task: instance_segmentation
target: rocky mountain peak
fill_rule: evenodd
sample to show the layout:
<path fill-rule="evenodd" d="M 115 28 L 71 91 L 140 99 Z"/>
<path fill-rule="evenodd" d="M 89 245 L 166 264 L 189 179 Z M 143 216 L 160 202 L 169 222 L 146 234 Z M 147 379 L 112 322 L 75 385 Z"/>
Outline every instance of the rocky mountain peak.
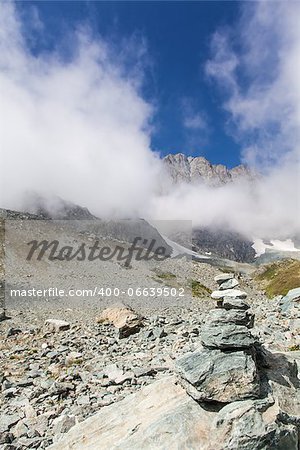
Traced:
<path fill-rule="evenodd" d="M 228 183 L 240 178 L 254 179 L 256 175 L 249 168 L 242 164 L 231 169 L 228 169 L 225 165 L 219 164 L 214 165 L 208 161 L 205 157 L 201 156 L 194 157 L 192 156 L 187 156 L 181 153 L 176 154 L 170 154 L 165 157 L 164 160 L 165 165 L 172 179 L 176 183 L 182 182 L 191 183 L 196 183 L 203 182 L 206 184 L 216 186 Z"/>

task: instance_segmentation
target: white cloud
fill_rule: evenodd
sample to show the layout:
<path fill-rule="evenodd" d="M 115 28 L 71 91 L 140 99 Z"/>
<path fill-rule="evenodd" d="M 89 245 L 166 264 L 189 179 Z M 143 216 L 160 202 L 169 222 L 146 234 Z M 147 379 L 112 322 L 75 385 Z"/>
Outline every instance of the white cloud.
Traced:
<path fill-rule="evenodd" d="M 207 124 L 205 119 L 204 116 L 199 113 L 195 113 L 194 115 L 190 114 L 185 117 L 184 118 L 184 127 L 188 129 L 195 130 L 206 130 L 207 128 Z"/>
<path fill-rule="evenodd" d="M 300 14 L 300 2 L 276 2 L 276 9 L 273 3 L 267 2 L 256 2 L 243 5 L 243 14 L 237 27 L 233 30 L 220 31 L 215 34 L 212 41 L 212 57 L 205 67 L 208 75 L 218 82 L 226 98 L 224 105 L 225 109 L 230 113 L 231 125 L 231 130 L 243 147 L 243 157 L 246 162 L 259 166 L 264 169 L 267 165 L 281 164 L 287 158 L 299 159 L 300 126 L 300 30 L 299 26 Z"/>
<path fill-rule="evenodd" d="M 184 97 L 181 101 L 182 126 L 183 126 L 185 138 L 185 142 L 184 151 L 190 154 L 196 153 L 204 153 L 210 137 L 211 129 L 207 115 L 204 110 L 199 108 L 199 106 L 195 104 L 195 99 Z"/>
<path fill-rule="evenodd" d="M 200 111 L 195 105 L 195 102 L 192 98 L 184 97 L 181 102 L 181 106 L 182 118 L 183 126 L 188 130 L 194 132 L 200 132 L 203 136 L 209 131 L 209 127 L 207 117 L 204 111 Z"/>
<path fill-rule="evenodd" d="M 155 189 L 155 180 L 160 169 L 158 158 L 150 149 L 149 124 L 152 113 L 151 105 L 146 102 L 139 93 L 139 71 L 131 74 L 126 66 L 115 60 L 107 43 L 99 39 L 92 38 L 86 30 L 80 29 L 73 37 L 74 45 L 73 56 L 66 61 L 58 52 L 33 56 L 27 47 L 22 31 L 22 23 L 12 3 L 2 2 L 0 6 L 0 88 L 1 184 L 0 201 L 2 206 L 17 207 L 24 192 L 36 191 L 44 195 L 57 195 L 86 206 L 96 213 L 103 215 L 134 215 L 141 212 Z"/>
<path fill-rule="evenodd" d="M 287 168 L 274 170 L 271 175 L 260 179 L 255 184 L 242 181 L 228 184 L 217 188 L 213 188 L 203 185 L 193 185 L 181 184 L 166 195 L 155 199 L 154 211 L 153 216 L 160 219 L 177 220 L 192 220 L 194 226 L 207 227 L 226 229 L 239 232 L 250 238 L 255 237 L 285 239 L 300 233 L 299 216 L 299 195 L 297 199 L 297 186 L 288 180 L 296 180 L 299 174 L 296 166 Z"/>

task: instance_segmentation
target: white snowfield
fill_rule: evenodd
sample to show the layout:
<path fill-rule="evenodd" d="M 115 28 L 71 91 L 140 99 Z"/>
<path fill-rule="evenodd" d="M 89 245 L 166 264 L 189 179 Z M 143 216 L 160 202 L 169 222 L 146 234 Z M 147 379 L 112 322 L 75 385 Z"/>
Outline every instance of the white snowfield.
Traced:
<path fill-rule="evenodd" d="M 254 241 L 252 247 L 255 251 L 256 253 L 255 257 L 259 257 L 260 256 L 266 252 L 266 249 L 270 249 L 275 251 L 288 252 L 300 252 L 300 248 L 296 248 L 294 243 L 291 239 L 287 239 L 283 241 L 279 240 L 270 240 L 271 245 L 269 244 L 264 243 L 262 239 L 254 239 Z"/>

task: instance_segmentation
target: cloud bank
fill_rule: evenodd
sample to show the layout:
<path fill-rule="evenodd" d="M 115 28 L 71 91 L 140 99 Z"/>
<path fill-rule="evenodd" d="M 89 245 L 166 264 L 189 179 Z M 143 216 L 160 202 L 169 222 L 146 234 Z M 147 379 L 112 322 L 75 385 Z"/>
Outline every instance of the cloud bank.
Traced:
<path fill-rule="evenodd" d="M 86 29 L 77 30 L 73 37 L 73 53 L 66 59 L 58 51 L 34 56 L 29 50 L 22 32 L 22 24 L 13 3 L 2 3 L 0 7 L 0 85 L 1 95 L 0 118 L 2 186 L 0 200 L 1 206 L 18 207 L 25 192 L 37 192 L 42 195 L 56 195 L 86 206 L 103 215 L 134 215 L 141 211 L 152 196 L 154 183 L 160 168 L 159 158 L 150 150 L 150 131 L 151 107 L 139 94 L 141 80 L 136 70 L 130 73 L 123 63 L 116 62 L 112 50 L 102 39 L 93 39 Z M 120 60 L 127 59 L 122 54 Z"/>
<path fill-rule="evenodd" d="M 72 53 L 66 58 L 58 49 L 50 53 L 33 54 L 28 47 L 22 22 L 14 4 L 2 2 L 0 6 L 0 156 L 1 172 L 0 207 L 21 209 L 26 196 L 33 192 L 45 196 L 54 195 L 87 207 L 99 217 L 129 217 L 136 216 L 160 219 L 181 219 L 192 220 L 196 226 L 221 226 L 244 233 L 248 236 L 284 238 L 300 232 L 298 214 L 299 198 L 300 88 L 300 33 L 298 25 L 300 18 L 300 3 L 278 3 L 275 10 L 267 1 L 244 5 L 241 19 L 234 30 L 217 30 L 211 44 L 212 55 L 206 66 L 206 73 L 211 81 L 218 84 L 224 107 L 228 114 L 228 130 L 240 142 L 243 160 L 257 167 L 267 174 L 252 186 L 245 182 L 235 183 L 219 188 L 186 185 L 170 186 L 160 158 L 151 149 L 151 124 L 155 109 L 143 98 L 141 87 L 143 79 L 142 67 L 130 69 L 126 63 L 126 50 L 118 55 L 104 39 L 94 36 L 85 28 L 77 29 L 72 37 Z M 198 117 L 190 117 L 187 127 L 202 126 Z M 37 15 L 36 19 L 42 33 L 44 29 Z"/>

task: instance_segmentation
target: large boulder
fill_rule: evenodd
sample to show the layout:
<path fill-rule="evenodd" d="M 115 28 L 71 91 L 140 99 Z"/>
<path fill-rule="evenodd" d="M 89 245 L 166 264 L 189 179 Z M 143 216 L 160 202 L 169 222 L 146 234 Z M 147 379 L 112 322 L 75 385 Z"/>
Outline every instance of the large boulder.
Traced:
<path fill-rule="evenodd" d="M 47 319 L 45 322 L 46 329 L 52 332 L 56 332 L 65 331 L 70 329 L 70 324 L 67 322 L 63 320 L 55 319 Z"/>
<path fill-rule="evenodd" d="M 97 414 L 75 425 L 53 445 L 47 450 L 150 450 L 184 450 L 267 450 L 271 449 L 282 450 L 298 450 L 299 440 L 299 427 L 297 423 L 297 419 L 282 412 L 276 401 L 271 398 L 239 401 L 231 403 L 219 408 L 196 402 L 181 386 L 176 383 L 174 377 L 166 377 L 145 387 L 138 392 L 127 397 L 121 401 L 102 408 Z"/>
<path fill-rule="evenodd" d="M 135 312 L 129 307 L 123 304 L 117 304 L 112 306 L 105 309 L 96 320 L 99 323 L 105 323 L 105 322 L 113 324 L 117 329 L 119 338 L 124 338 L 136 333 L 139 332 L 140 328 L 143 327 L 143 320 L 141 316 Z"/>
<path fill-rule="evenodd" d="M 282 312 L 286 312 L 290 311 L 296 304 L 298 304 L 300 308 L 300 286 L 299 288 L 295 288 L 289 291 L 286 296 L 282 297 L 280 301 L 280 308 Z"/>
<path fill-rule="evenodd" d="M 196 450 L 209 448 L 210 428 L 214 413 L 202 409 L 186 392 L 180 385 L 176 384 L 174 377 L 167 377 L 143 388 L 144 389 L 135 394 L 130 395 L 121 401 L 101 409 L 99 413 L 76 425 L 60 440 L 49 448 L 49 450 L 109 450 L 113 449 L 132 450 L 161 450 L 170 449 L 178 450 L 183 449 Z"/>
<path fill-rule="evenodd" d="M 216 450 L 220 448 L 220 442 L 223 450 L 290 450 L 298 450 L 299 440 L 299 431 L 297 427 L 289 417 L 283 418 L 281 411 L 277 404 L 271 400 L 261 399 L 263 400 L 249 400 L 231 403 L 222 408 L 211 427 L 215 430 L 211 442 L 212 449 L 214 445 Z"/>
<path fill-rule="evenodd" d="M 180 381 L 192 397 L 199 401 L 216 401 L 225 403 L 248 398 L 257 398 L 260 393 L 259 379 L 254 359 L 251 354 L 243 351 L 229 352 L 222 352 L 218 350 L 210 350 L 204 349 L 184 356 L 176 361 L 175 366 L 177 372 L 180 377 Z"/>
<path fill-rule="evenodd" d="M 277 402 L 282 411 L 291 416 L 298 416 L 299 426 L 300 428 L 300 352 L 273 353 L 265 349 L 264 350 L 263 355 L 264 369 L 263 367 L 264 372 L 263 376 L 268 380 L 268 384 L 269 390 Z"/>

